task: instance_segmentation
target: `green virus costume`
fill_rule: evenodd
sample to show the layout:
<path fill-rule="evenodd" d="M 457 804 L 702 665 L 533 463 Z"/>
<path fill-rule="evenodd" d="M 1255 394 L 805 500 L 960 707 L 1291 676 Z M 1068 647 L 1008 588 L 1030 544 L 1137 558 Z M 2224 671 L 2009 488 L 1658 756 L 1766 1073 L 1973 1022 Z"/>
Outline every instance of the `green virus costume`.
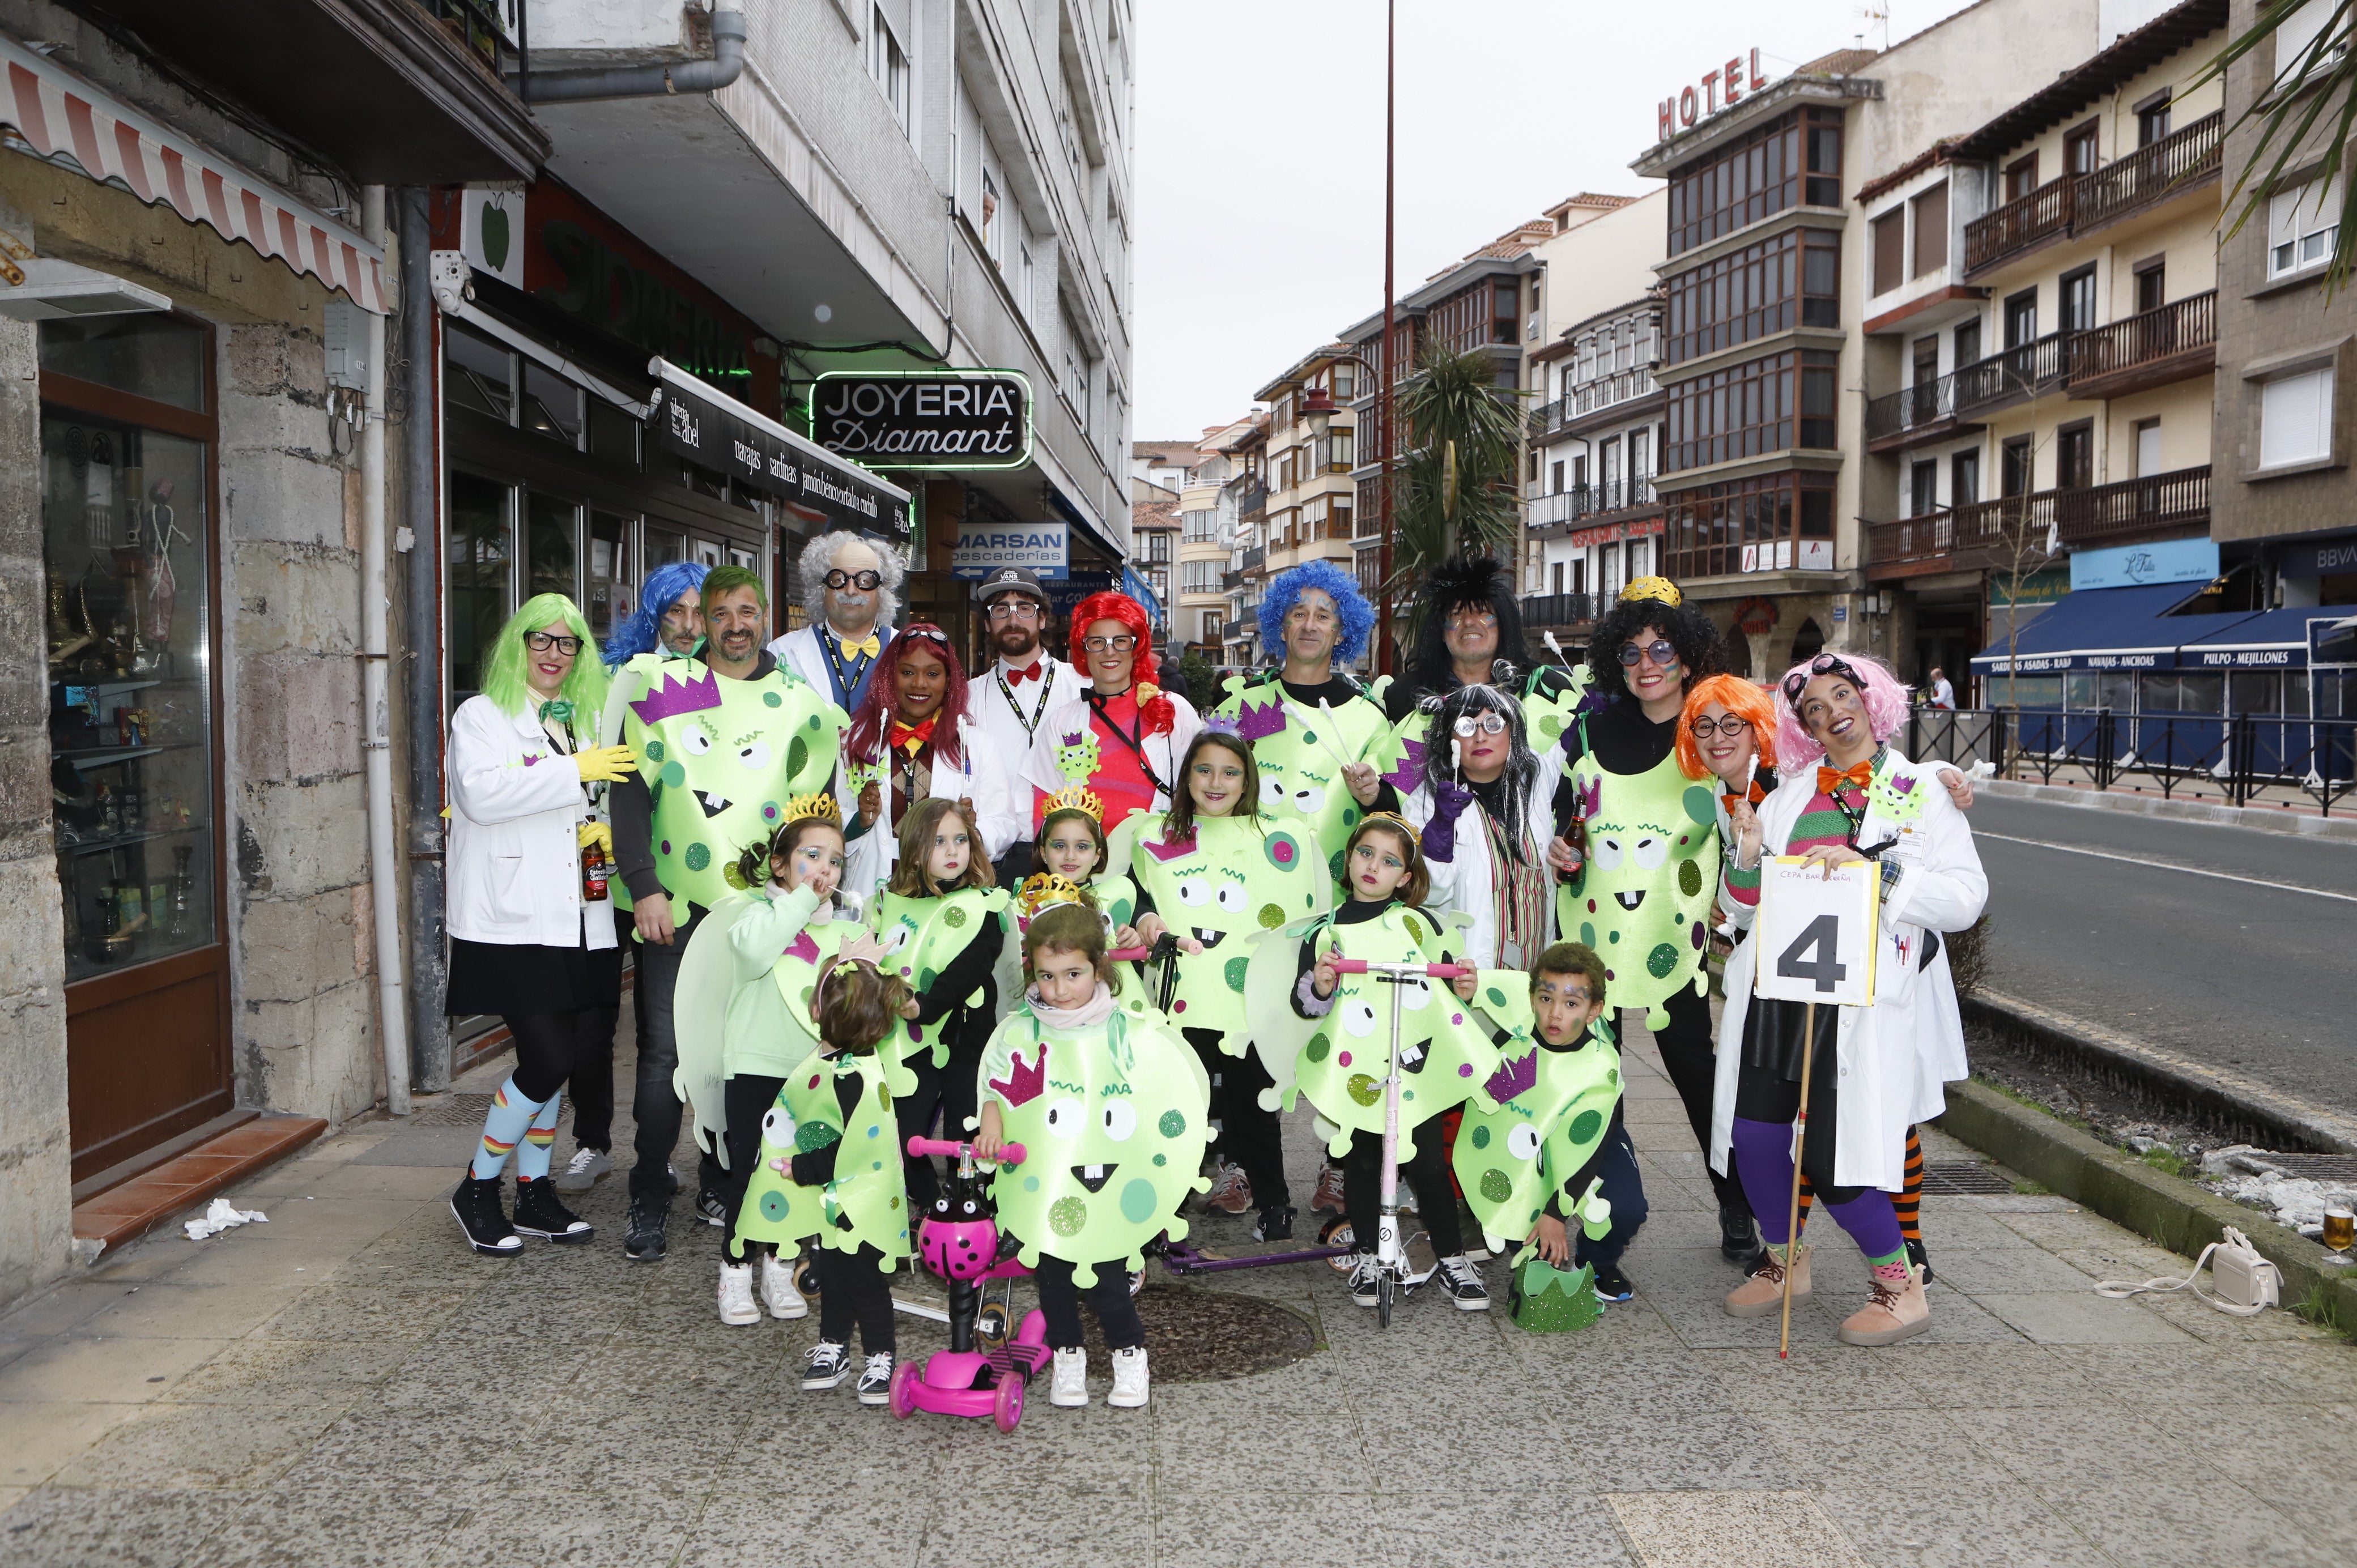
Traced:
<path fill-rule="evenodd" d="M 782 819 L 791 798 L 831 788 L 846 714 L 782 665 L 758 678 L 739 681 L 720 677 L 699 660 L 665 660 L 649 653 L 626 663 L 645 693 L 629 703 L 621 735 L 637 754 L 651 799 L 652 845 L 662 883 L 671 895 L 709 910 L 730 890 L 742 890 L 734 862 L 742 849 L 765 843 Z"/>
<path fill-rule="evenodd" d="M 1576 716 L 1591 685 L 1594 671 L 1584 663 L 1568 671 L 1558 665 L 1543 665 L 1531 670 L 1523 682 L 1519 695 L 1524 709 L 1529 743 L 1534 751 L 1558 744 L 1564 732 L 1576 723 Z"/>
<path fill-rule="evenodd" d="M 1684 986 L 1703 993 L 1708 985 L 1703 966 L 1707 922 L 1719 864 L 1715 799 L 1710 787 L 1685 779 L 1673 752 L 1643 774 L 1625 775 L 1605 770 L 1591 753 L 1575 762 L 1570 774 L 1578 790 L 1586 851 L 1580 874 L 1557 890 L 1557 929 L 1564 940 L 1576 940 L 1594 949 L 1607 963 L 1614 1006 L 1647 1008 L 1649 1026 L 1659 1028 L 1669 1020 L 1663 1004 Z"/>
<path fill-rule="evenodd" d="M 1565 1051 L 1547 1047 L 1532 1033 L 1526 980 L 1521 1007 L 1498 1068 L 1485 1085 L 1495 1110 L 1468 1109 L 1455 1142 L 1452 1167 L 1493 1253 L 1523 1241 L 1556 1193 L 1558 1213 L 1575 1216 L 1589 1239 L 1601 1239 L 1609 1230 L 1610 1212 L 1592 1178 L 1569 1190 L 1604 1140 L 1622 1091 L 1619 1056 L 1609 1026 L 1598 1018 L 1583 1042 Z"/>
<path fill-rule="evenodd" d="M 1290 1003 L 1298 982 L 1302 942 L 1322 954 L 1340 941 L 1346 956 L 1373 963 L 1426 964 L 1448 961 L 1446 936 L 1433 914 L 1394 904 L 1375 918 L 1340 928 L 1329 915 L 1295 923 L 1256 943 L 1247 978 L 1247 1008 L 1254 1023 L 1254 1043 L 1276 1086 L 1263 1092 L 1264 1110 L 1290 1109 L 1305 1096 L 1332 1130 L 1328 1151 L 1338 1160 L 1349 1151 L 1353 1132 L 1382 1133 L 1385 1121 L 1384 1081 L 1390 1071 L 1392 1007 L 1401 1007 L 1400 1159 L 1414 1157 L 1413 1129 L 1469 1099 L 1489 1104 L 1484 1084 L 1500 1064 L 1490 1026 L 1442 982 L 1428 980 L 1393 983 L 1363 972 L 1340 975 L 1329 1010 L 1320 1018 L 1302 1019 Z M 1479 976 L 1476 993 L 1494 988 L 1501 997 L 1527 988 L 1524 976 L 1501 970 Z"/>
<path fill-rule="evenodd" d="M 777 1244 L 786 1254 L 813 1235 L 826 1248 L 855 1253 L 864 1243 L 878 1248 L 886 1273 L 911 1251 L 907 1204 L 891 1097 L 877 1058 L 813 1057 L 786 1082 L 764 1121 L 759 1162 L 749 1182 L 736 1232 L 742 1240 Z M 791 1156 L 838 1144 L 834 1179 L 821 1186 L 801 1186 L 791 1179 Z M 840 1110 L 835 1081 L 856 1075 L 861 1090 L 848 1118 Z"/>
<path fill-rule="evenodd" d="M 1183 1026 L 1223 1030 L 1226 1054 L 1242 1057 L 1249 1036 L 1243 990 L 1250 959 L 1244 939 L 1248 933 L 1273 930 L 1331 906 L 1332 885 L 1307 836 L 1289 824 L 1264 816 L 1197 819 L 1194 839 L 1176 843 L 1165 838 L 1168 823 L 1159 820 L 1137 836 L 1131 863 L 1134 876 L 1174 935 L 1193 937 L 1205 947 L 1200 955 L 1178 954 L 1171 1018 Z"/>
<path fill-rule="evenodd" d="M 985 920 L 998 922 L 1003 931 L 1013 931 L 1013 894 L 1002 888 L 966 887 L 935 897 L 915 897 L 881 891 L 870 908 L 869 921 L 885 948 L 888 962 L 920 995 L 931 991 L 940 971 L 960 956 Z M 948 1039 L 938 1031 L 931 1043 L 919 1038 L 921 1026 L 904 1019 L 895 1028 L 896 1049 L 903 1059 L 913 1059 L 917 1051 L 930 1043 L 935 1067 L 946 1066 L 949 1058 Z M 997 996 L 1003 1000 L 1021 993 L 1021 960 L 1019 943 L 1003 939 L 996 975 Z"/>
<path fill-rule="evenodd" d="M 1175 1240 L 1189 1233 L 1178 1208 L 1189 1191 L 1208 1191 L 1210 1181 L 1197 1174 L 1208 1143 L 1209 1078 L 1195 1052 L 1141 999 L 1117 1005 L 1104 1024 L 1075 1030 L 1049 1027 L 1025 1004 L 1006 1018 L 985 1048 L 980 1091 L 998 1102 L 1006 1140 L 1025 1145 L 1025 1163 L 999 1170 L 994 1187 L 1001 1226 L 1021 1240 L 1020 1261 L 1036 1270 L 1043 1254 L 1075 1263 L 1074 1282 L 1087 1289 L 1102 1263 L 1143 1268 L 1143 1247 L 1166 1230 Z"/>
<path fill-rule="evenodd" d="M 1394 736 L 1381 702 L 1390 678 L 1383 678 L 1332 712 L 1331 724 L 1318 709 L 1303 707 L 1289 696 L 1276 671 L 1230 679 L 1216 714 L 1234 721 L 1239 736 L 1251 744 L 1261 783 L 1261 811 L 1308 835 L 1327 865 L 1330 879 L 1340 885 L 1342 846 L 1363 812 L 1341 777 L 1342 761 L 1371 763 L 1381 774 L 1397 762 Z"/>

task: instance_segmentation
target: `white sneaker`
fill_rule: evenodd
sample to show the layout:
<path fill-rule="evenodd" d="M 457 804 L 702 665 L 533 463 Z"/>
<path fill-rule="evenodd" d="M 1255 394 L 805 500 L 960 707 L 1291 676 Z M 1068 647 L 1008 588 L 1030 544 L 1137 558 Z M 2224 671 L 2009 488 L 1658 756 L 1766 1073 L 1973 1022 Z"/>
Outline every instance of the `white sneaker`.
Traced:
<path fill-rule="evenodd" d="M 552 1184 L 555 1190 L 563 1192 L 590 1191 L 597 1180 L 611 1171 L 613 1163 L 609 1153 L 587 1147 L 578 1147 L 565 1168 L 553 1176 Z"/>
<path fill-rule="evenodd" d="M 1149 1385 L 1147 1354 L 1143 1347 L 1116 1349 L 1112 1354 L 1114 1368 L 1114 1387 L 1106 1403 L 1116 1408 L 1138 1408 L 1147 1404 Z"/>
<path fill-rule="evenodd" d="M 760 1294 L 772 1318 L 797 1319 L 808 1315 L 808 1304 L 796 1287 L 794 1281 L 796 1260 L 770 1252 L 764 1255 L 760 1272 Z"/>
<path fill-rule="evenodd" d="M 1055 1349 L 1053 1357 L 1053 1373 L 1049 1402 L 1052 1406 L 1067 1408 L 1084 1407 L 1088 1402 L 1086 1381 L 1087 1370 L 1087 1351 L 1082 1348 Z"/>
<path fill-rule="evenodd" d="M 748 1326 L 759 1322 L 760 1311 L 753 1297 L 752 1269 L 750 1264 L 731 1265 L 725 1262 L 721 1264 L 717 1290 L 718 1315 L 722 1323 L 732 1326 Z"/>

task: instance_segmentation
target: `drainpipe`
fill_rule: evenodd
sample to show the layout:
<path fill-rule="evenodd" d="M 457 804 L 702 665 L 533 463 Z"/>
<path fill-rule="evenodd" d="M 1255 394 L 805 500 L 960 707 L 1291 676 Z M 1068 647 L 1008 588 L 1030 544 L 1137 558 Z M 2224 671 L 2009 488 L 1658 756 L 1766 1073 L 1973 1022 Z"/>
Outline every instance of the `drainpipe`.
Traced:
<path fill-rule="evenodd" d="M 716 50 L 715 58 L 673 64 L 554 70 L 536 70 L 516 77 L 519 96 L 532 102 L 576 102 L 709 92 L 731 85 L 742 72 L 748 30 L 743 11 L 730 10 L 712 13 L 711 27 Z"/>
<path fill-rule="evenodd" d="M 374 944 L 379 992 L 379 1016 L 389 1114 L 404 1117 L 411 1112 L 409 1052 L 394 845 L 388 658 L 389 654 L 385 499 L 384 359 L 387 344 L 384 316 L 371 312 L 366 316 L 365 417 L 361 436 L 361 546 L 362 722 Z M 362 191 L 363 233 L 382 242 L 387 227 L 384 187 L 371 183 Z"/>
<path fill-rule="evenodd" d="M 410 1054 L 420 1087 L 431 1092 L 447 1088 L 451 1066 L 447 1017 L 443 1011 L 447 961 L 444 945 L 445 897 L 442 832 L 443 762 L 439 497 L 441 489 L 436 456 L 436 369 L 427 191 L 410 187 L 401 192 L 402 370 L 404 413 L 402 460 L 407 532 L 411 535 L 405 586 L 406 725 L 409 812 L 406 852 L 410 885 L 409 964 L 414 1004 L 410 1011 Z"/>

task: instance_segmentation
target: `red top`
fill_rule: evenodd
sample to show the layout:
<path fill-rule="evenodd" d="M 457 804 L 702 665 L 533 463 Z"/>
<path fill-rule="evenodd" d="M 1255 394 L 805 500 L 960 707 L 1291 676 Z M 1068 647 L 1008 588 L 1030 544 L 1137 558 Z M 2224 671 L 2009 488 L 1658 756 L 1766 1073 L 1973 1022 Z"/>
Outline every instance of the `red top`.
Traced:
<path fill-rule="evenodd" d="M 1086 785 L 1101 798 L 1104 810 L 1103 828 L 1109 832 L 1133 813 L 1152 809 L 1157 789 L 1146 771 L 1138 748 L 1144 741 L 1135 688 L 1100 702 L 1090 696 L 1091 729 L 1099 748 L 1096 767 Z M 1044 820 L 1048 792 L 1034 789 L 1034 821 L 1035 828 Z"/>

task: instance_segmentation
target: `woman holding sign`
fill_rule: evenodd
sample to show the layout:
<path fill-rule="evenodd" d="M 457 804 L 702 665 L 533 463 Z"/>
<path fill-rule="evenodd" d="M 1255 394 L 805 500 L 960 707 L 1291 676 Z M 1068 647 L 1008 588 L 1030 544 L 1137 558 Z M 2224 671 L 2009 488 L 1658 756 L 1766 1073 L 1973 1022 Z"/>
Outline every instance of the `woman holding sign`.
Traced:
<path fill-rule="evenodd" d="M 1725 1300 L 1731 1316 L 1760 1316 L 1778 1311 L 1789 1272 L 1793 1300 L 1809 1294 L 1807 1247 L 1790 1243 L 1794 1133 L 1807 1060 L 1807 1110 L 1799 1163 L 1827 1210 L 1859 1246 L 1870 1269 L 1870 1301 L 1840 1327 L 1844 1343 L 1886 1346 L 1924 1332 L 1930 1316 L 1920 1273 L 1909 1262 L 1890 1195 L 1902 1190 L 1907 1128 L 1944 1110 L 1943 1085 L 1951 1058 L 1961 1066 L 1961 1026 L 1940 932 L 1964 929 L 1979 918 L 1987 886 L 1963 815 L 1929 774 L 1886 744 L 1906 718 L 1906 691 L 1883 666 L 1862 656 L 1825 653 L 1792 669 L 1781 682 L 1775 749 L 1781 782 L 1738 829 L 1734 865 L 1763 871 L 1760 904 L 1729 909 L 1744 936 L 1727 966 L 1712 1122 L 1711 1163 L 1742 1181 L 1769 1247 L 1769 1261 Z M 1785 858 L 1763 866 L 1762 852 Z"/>

